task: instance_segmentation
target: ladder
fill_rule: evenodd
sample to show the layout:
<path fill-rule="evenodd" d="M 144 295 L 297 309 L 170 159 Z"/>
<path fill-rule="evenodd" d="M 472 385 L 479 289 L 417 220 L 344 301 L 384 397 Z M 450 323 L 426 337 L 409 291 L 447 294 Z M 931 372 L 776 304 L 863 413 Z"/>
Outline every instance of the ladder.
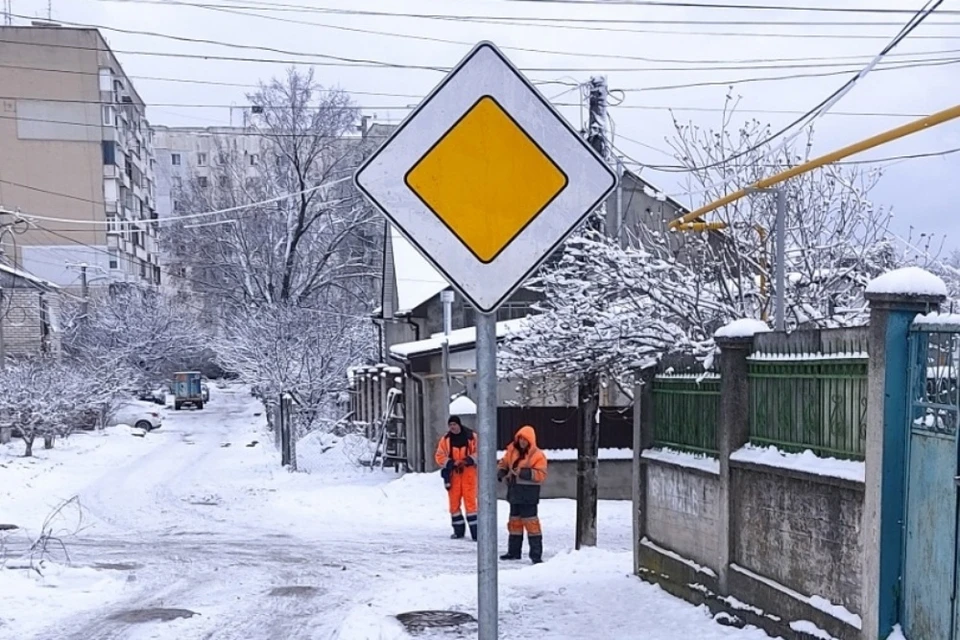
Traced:
<path fill-rule="evenodd" d="M 392 388 L 388 393 L 386 408 L 378 426 L 378 435 L 376 448 L 371 463 L 371 468 L 377 465 L 379 459 L 380 468 L 392 467 L 398 472 L 408 470 L 405 418 L 405 413 L 402 390 Z"/>

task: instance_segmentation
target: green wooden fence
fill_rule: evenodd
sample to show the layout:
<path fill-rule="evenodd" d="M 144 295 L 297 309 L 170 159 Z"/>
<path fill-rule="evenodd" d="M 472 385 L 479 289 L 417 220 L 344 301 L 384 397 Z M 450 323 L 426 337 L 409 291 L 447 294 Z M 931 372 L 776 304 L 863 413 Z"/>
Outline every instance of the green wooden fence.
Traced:
<path fill-rule="evenodd" d="M 672 448 L 698 453 L 716 454 L 718 450 L 717 438 L 720 403 L 720 377 L 711 373 L 702 379 L 692 375 L 670 376 L 658 376 L 654 379 L 652 391 L 654 431 L 655 446 Z"/>
<path fill-rule="evenodd" d="M 808 449 L 819 455 L 863 460 L 866 424 L 868 360 L 864 357 L 820 355 L 790 358 L 758 355 L 751 358 L 748 372 L 750 391 L 750 441 L 756 444 L 773 445 L 785 451 L 800 451 Z"/>

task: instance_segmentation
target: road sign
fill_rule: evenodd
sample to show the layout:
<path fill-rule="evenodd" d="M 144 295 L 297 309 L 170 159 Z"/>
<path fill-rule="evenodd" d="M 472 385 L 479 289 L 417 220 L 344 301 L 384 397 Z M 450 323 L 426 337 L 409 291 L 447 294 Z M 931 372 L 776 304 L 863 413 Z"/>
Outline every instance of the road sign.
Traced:
<path fill-rule="evenodd" d="M 471 304 L 482 312 L 493 312 L 616 187 L 617 176 L 584 140 L 492 43 L 479 43 L 402 123 L 392 136 L 355 174 L 358 187 Z"/>

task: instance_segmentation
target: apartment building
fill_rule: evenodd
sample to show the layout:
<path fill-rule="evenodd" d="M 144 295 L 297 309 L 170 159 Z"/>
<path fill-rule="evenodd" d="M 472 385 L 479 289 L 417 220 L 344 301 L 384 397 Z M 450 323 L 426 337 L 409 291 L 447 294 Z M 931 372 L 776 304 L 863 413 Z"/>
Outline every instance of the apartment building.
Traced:
<path fill-rule="evenodd" d="M 186 197 L 195 188 L 212 190 L 223 185 L 215 183 L 222 180 L 256 176 L 265 141 L 248 128 L 223 126 L 205 127 L 178 127 L 154 126 L 154 147 L 156 155 L 157 213 L 160 219 L 179 214 L 194 213 L 185 201 Z M 202 274 L 192 274 L 179 264 L 172 252 L 162 251 L 161 256 L 161 269 L 169 276 L 163 279 L 163 289 L 170 294 L 185 294 L 193 292 L 192 281 L 203 278 Z M 209 224 L 199 218 L 195 224 Z"/>
<path fill-rule="evenodd" d="M 36 23 L 32 26 L 0 26 L 0 165 L 0 207 L 39 217 L 21 234 L 7 234 L 2 245 L 8 263 L 62 287 L 77 288 L 79 283 L 78 262 L 87 264 L 90 289 L 120 282 L 157 286 L 160 275 L 153 136 L 145 114 L 145 104 L 99 31 Z"/>

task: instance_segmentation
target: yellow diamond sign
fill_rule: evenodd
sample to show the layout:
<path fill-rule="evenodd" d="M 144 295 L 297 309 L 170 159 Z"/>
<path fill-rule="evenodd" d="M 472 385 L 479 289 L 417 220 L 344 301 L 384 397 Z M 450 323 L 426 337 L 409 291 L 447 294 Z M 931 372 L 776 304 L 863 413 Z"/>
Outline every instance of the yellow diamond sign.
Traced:
<path fill-rule="evenodd" d="M 553 106 L 491 42 L 477 44 L 358 169 L 353 180 L 359 191 L 388 218 L 389 222 L 478 312 L 491 313 L 504 303 L 563 242 L 575 228 L 615 190 L 617 175 Z M 395 248 L 393 256 L 396 284 L 417 291 L 436 279 Z"/>
<path fill-rule="evenodd" d="M 491 96 L 483 96 L 466 112 L 405 176 L 405 182 L 422 201 L 481 262 L 489 264 L 568 185 L 567 177 L 522 128 Z"/>

